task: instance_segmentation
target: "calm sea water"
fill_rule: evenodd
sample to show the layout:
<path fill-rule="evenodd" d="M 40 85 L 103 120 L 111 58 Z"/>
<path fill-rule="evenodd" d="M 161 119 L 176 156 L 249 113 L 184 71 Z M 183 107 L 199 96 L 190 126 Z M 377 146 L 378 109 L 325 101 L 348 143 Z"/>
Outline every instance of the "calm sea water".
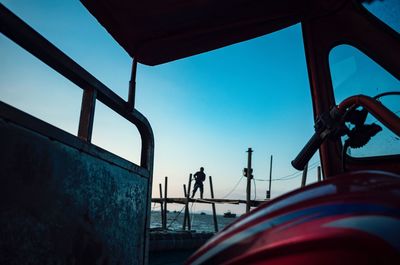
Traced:
<path fill-rule="evenodd" d="M 202 215 L 199 213 L 190 214 L 191 219 L 192 229 L 198 232 L 214 232 L 213 218 L 211 214 Z M 184 211 L 183 210 L 180 214 L 179 210 L 178 212 L 171 212 L 167 213 L 167 228 L 173 230 L 182 230 L 183 223 Z M 151 219 L 150 228 L 156 228 L 161 227 L 161 211 L 151 211 Z M 238 218 L 225 218 L 221 215 L 217 215 L 217 220 L 219 231 L 224 227 Z"/>

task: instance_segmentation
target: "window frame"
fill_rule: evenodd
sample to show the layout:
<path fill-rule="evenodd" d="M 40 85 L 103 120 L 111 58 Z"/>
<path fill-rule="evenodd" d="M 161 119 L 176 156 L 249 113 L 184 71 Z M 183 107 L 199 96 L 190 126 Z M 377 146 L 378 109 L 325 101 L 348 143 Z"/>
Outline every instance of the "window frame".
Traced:
<path fill-rule="evenodd" d="M 339 9 L 332 13 L 324 16 L 302 20 L 303 37 L 314 112 L 314 119 L 338 103 L 335 101 L 329 63 L 329 54 L 334 47 L 345 44 L 355 47 L 369 57 L 396 78 L 400 80 L 400 53 L 389 53 L 388 51 L 400 50 L 400 34 L 370 13 L 366 8 L 356 1 L 348 1 Z M 346 166 L 348 170 L 370 169 L 391 171 L 400 174 L 400 155 L 389 155 L 376 157 L 359 158 L 347 157 Z M 330 177 L 341 173 L 341 158 L 342 144 L 340 139 L 325 141 L 320 148 L 320 158 L 324 175 Z M 360 29 L 368 29 L 368 34 L 360 31 Z"/>

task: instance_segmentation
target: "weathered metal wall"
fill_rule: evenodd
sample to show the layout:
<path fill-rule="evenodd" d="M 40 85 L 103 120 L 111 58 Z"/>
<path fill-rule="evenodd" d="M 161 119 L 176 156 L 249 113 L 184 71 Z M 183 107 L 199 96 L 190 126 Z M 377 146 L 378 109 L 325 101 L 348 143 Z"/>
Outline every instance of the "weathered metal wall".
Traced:
<path fill-rule="evenodd" d="M 96 156 L 95 148 L 91 147 L 91 152 L 80 150 L 55 139 L 0 118 L 0 264 L 142 264 L 144 251 L 145 219 L 147 203 L 148 176 L 143 175 L 136 165 L 129 169 L 109 161 L 102 156 Z M 99 153 L 106 151 L 99 149 Z"/>

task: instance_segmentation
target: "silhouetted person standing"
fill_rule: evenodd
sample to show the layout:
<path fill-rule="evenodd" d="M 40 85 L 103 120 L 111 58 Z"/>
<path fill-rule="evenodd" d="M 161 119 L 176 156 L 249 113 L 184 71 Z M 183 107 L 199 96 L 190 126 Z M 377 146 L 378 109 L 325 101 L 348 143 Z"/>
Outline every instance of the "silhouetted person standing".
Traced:
<path fill-rule="evenodd" d="M 199 171 L 194 174 L 194 178 L 196 182 L 195 182 L 192 195 L 191 197 L 193 198 L 198 188 L 200 188 L 200 197 L 202 200 L 203 196 L 203 190 L 204 192 L 203 185 L 204 180 L 205 182 L 206 176 L 204 172 L 204 168 L 202 166 Z"/>

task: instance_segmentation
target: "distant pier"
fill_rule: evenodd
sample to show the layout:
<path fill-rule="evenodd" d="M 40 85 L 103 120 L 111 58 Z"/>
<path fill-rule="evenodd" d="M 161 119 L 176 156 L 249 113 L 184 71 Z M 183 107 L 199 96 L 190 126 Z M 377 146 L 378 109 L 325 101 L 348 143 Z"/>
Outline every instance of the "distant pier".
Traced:
<path fill-rule="evenodd" d="M 221 204 L 235 204 L 233 205 L 242 204 L 246 204 L 247 202 L 246 200 L 226 199 L 207 198 L 203 199 L 195 198 L 152 198 L 152 203 L 163 203 L 167 202 L 168 203 L 185 204 L 188 202 L 195 203 L 214 204 L 212 203 Z M 261 203 L 266 202 L 266 200 L 250 200 L 250 206 L 253 207 L 258 207 Z"/>
<path fill-rule="evenodd" d="M 191 226 L 189 210 L 189 203 L 195 203 L 210 204 L 212 207 L 212 211 L 214 227 L 215 232 L 218 232 L 218 226 L 216 213 L 215 204 L 245 204 L 247 208 L 253 207 L 257 207 L 264 202 L 268 200 L 251 200 L 229 199 L 221 198 L 223 199 L 214 198 L 213 186 L 212 182 L 212 178 L 210 175 L 209 177 L 211 196 L 211 198 L 190 198 L 191 187 L 192 178 L 192 174 L 189 175 L 188 189 L 186 189 L 186 185 L 183 183 L 183 189 L 184 197 L 168 197 L 168 177 L 165 177 L 164 192 L 163 191 L 161 183 L 159 185 L 160 198 L 151 198 L 152 203 L 159 203 L 161 210 L 161 229 L 167 230 L 167 220 L 168 204 L 170 203 L 181 204 L 185 205 L 184 217 L 182 226 L 182 230 L 185 231 L 186 230 L 191 231 Z"/>

